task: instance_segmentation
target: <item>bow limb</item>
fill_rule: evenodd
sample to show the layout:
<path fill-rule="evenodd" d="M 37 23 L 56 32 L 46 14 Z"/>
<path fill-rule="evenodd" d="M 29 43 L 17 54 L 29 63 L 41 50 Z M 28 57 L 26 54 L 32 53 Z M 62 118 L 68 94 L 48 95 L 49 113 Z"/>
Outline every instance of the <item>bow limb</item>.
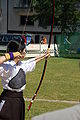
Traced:
<path fill-rule="evenodd" d="M 45 74 L 47 63 L 47 59 L 46 57 L 45 62 L 42 74 L 39 84 L 35 93 L 34 96 L 33 96 L 31 101 L 29 105 L 27 110 L 29 111 L 31 107 L 33 102 L 36 97 L 41 85 Z M 55 7 L 55 0 L 53 0 L 53 16 L 51 28 L 49 41 L 48 48 L 50 48 L 51 41 L 52 39 L 53 31 L 54 19 L 54 15 L 55 11 L 54 13 Z"/>

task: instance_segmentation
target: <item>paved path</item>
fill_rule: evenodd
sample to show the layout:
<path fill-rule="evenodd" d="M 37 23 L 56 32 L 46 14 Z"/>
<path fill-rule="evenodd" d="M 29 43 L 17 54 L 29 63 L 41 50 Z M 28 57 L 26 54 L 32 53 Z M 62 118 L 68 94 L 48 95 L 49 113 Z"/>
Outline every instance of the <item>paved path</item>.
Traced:
<path fill-rule="evenodd" d="M 80 101 L 73 101 L 61 100 L 55 100 L 43 99 L 35 99 L 35 101 L 37 101 L 48 102 L 52 102 L 63 103 L 76 104 L 80 103 Z M 24 98 L 26 102 L 27 101 L 31 101 L 31 99 L 29 98 Z"/>

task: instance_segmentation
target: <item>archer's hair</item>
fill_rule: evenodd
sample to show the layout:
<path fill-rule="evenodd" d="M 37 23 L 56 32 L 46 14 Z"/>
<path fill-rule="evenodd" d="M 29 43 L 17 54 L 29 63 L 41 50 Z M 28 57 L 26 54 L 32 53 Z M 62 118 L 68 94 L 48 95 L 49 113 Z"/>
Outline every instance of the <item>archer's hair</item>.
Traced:
<path fill-rule="evenodd" d="M 24 50 L 25 46 L 25 42 L 22 40 L 23 41 L 18 40 L 14 41 L 16 40 L 10 40 L 10 41 L 7 46 L 7 51 L 5 52 L 19 52 Z"/>

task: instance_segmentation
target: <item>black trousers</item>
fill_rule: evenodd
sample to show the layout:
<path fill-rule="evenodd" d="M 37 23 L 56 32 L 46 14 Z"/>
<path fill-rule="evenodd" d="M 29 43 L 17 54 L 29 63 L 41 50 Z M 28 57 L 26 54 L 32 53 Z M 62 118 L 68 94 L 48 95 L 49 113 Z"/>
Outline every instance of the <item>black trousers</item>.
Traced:
<path fill-rule="evenodd" d="M 25 120 L 25 104 L 23 96 L 23 92 L 15 92 L 7 90 L 4 90 L 1 95 L 0 98 L 0 120 Z"/>

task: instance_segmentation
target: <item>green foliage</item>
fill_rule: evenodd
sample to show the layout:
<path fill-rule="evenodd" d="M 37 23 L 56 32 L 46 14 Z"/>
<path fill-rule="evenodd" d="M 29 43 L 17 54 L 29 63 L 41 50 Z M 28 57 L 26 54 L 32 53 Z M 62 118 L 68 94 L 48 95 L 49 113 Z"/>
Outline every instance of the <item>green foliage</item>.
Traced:
<path fill-rule="evenodd" d="M 79 27 L 80 23 L 80 12 L 78 8 L 77 7 L 78 4 L 80 4 L 80 0 L 55 0 L 55 18 L 54 23 L 55 21 L 55 26 L 57 26 L 60 30 L 61 28 L 61 32 L 66 33 L 66 32 L 70 33 L 68 32 L 72 32 L 76 31 L 77 27 Z M 36 14 L 35 19 L 38 19 L 39 21 L 39 25 L 44 27 L 48 27 L 46 26 L 51 25 L 52 21 L 53 11 L 53 0 L 32 0 L 35 1 L 35 5 L 34 6 L 36 13 L 37 11 L 37 16 Z"/>
<path fill-rule="evenodd" d="M 55 23 L 60 29 L 61 27 L 61 31 L 64 33 L 69 32 L 67 33 L 76 31 L 78 24 L 78 20 L 80 23 L 80 12 L 78 8 L 77 9 L 77 4 L 79 4 L 80 2 L 80 0 L 74 1 L 76 0 L 68 0 L 70 1 L 66 0 L 67 1 L 63 0 L 60 0 L 56 1 L 56 3 L 55 8 L 56 6 L 55 11 L 55 19 L 56 23 Z"/>
<path fill-rule="evenodd" d="M 52 12 L 53 5 L 51 1 L 52 0 L 36 0 L 36 3 L 34 7 L 37 13 L 38 13 L 36 17 L 36 19 L 38 19 L 40 27 L 41 26 L 46 27 L 46 26 L 51 24 L 50 21 L 51 23 L 52 16 L 53 10 Z"/>

